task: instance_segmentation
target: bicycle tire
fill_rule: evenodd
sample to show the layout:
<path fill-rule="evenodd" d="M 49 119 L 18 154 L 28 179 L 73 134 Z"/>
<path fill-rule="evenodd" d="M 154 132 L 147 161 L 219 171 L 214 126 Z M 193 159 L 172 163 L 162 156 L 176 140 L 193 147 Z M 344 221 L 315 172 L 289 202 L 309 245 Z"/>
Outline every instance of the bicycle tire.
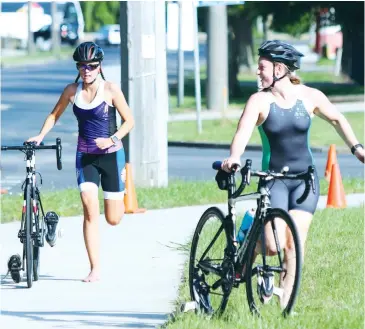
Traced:
<path fill-rule="evenodd" d="M 26 261 L 26 266 L 27 284 L 28 288 L 31 288 L 33 279 L 32 274 L 33 262 L 33 258 L 32 237 L 31 239 L 33 225 L 32 216 L 31 190 L 31 186 L 30 184 L 26 184 L 26 206 L 25 229 L 25 236 L 26 236 L 24 248 L 25 249 Z"/>
<path fill-rule="evenodd" d="M 296 226 L 290 214 L 281 209 L 276 208 L 274 209 L 269 209 L 264 221 L 264 226 L 270 221 L 272 224 L 272 219 L 279 218 L 284 221 L 291 233 L 295 250 L 291 259 L 295 261 L 295 266 L 291 267 L 296 269 L 294 275 L 291 271 L 289 275 L 291 280 L 294 280 L 291 290 L 290 296 L 285 307 L 280 307 L 280 310 L 283 316 L 289 315 L 293 308 L 299 291 L 301 278 L 302 264 L 302 257 L 301 244 Z M 245 277 L 246 285 L 246 293 L 249 306 L 252 313 L 259 315 L 261 315 L 259 309 L 259 304 L 264 305 L 266 303 L 262 300 L 257 301 L 254 296 L 255 294 L 254 288 L 252 282 L 253 277 L 258 274 L 259 270 L 253 270 L 253 266 L 255 262 L 255 258 L 254 253 L 257 243 L 261 238 L 263 226 L 259 225 L 253 234 L 250 242 L 249 242 L 246 266 L 246 273 Z M 276 290 L 284 292 L 283 288 L 280 287 Z M 259 288 L 257 285 L 257 291 L 259 296 Z M 279 257 L 276 254 L 273 258 Z M 286 272 L 285 276 L 290 272 Z"/>
<path fill-rule="evenodd" d="M 33 281 L 38 281 L 39 277 L 40 259 L 39 261 L 40 253 L 40 248 L 36 246 L 34 246 L 33 249 Z"/>
<path fill-rule="evenodd" d="M 33 281 L 38 281 L 39 277 L 40 259 L 40 248 L 37 243 L 33 245 Z M 37 232 L 37 226 L 40 231 L 39 222 L 39 202 L 35 197 L 37 213 L 35 215 L 35 222 L 38 222 L 38 224 L 35 223 L 35 229 Z"/>
<path fill-rule="evenodd" d="M 225 286 L 218 287 L 223 291 L 221 302 L 215 300 L 215 296 L 219 296 L 220 294 L 212 291 L 212 286 L 215 284 L 210 285 L 206 281 L 206 275 L 209 282 L 211 278 L 215 283 L 222 279 L 222 277 L 216 281 L 215 281 L 214 274 L 207 271 L 203 272 L 202 269 L 197 267 L 195 263 L 199 246 L 199 242 L 204 242 L 205 236 L 203 232 L 205 227 L 210 230 L 212 229 L 215 234 L 208 238 L 208 247 L 213 240 L 215 241 L 219 251 L 215 254 L 211 254 L 214 256 L 222 252 L 223 259 L 218 259 L 223 261 L 226 248 L 228 244 L 228 235 L 224 225 L 225 217 L 221 211 L 215 207 L 211 207 L 206 210 L 201 217 L 198 223 L 192 240 L 189 264 L 189 287 L 191 300 L 196 302 L 200 309 L 205 313 L 212 315 L 221 315 L 224 311 L 227 305 L 230 293 L 230 288 L 225 292 Z M 211 224 L 211 228 L 208 227 L 208 222 L 211 217 L 215 217 L 218 219 L 217 224 Z M 198 263 L 205 261 L 206 265 L 210 260 L 213 262 L 219 260 L 214 257 L 211 260 L 208 256 L 205 260 L 200 259 Z M 209 253 L 213 248 L 214 242 L 209 249 Z M 218 268 L 222 267 L 222 263 L 216 267 Z M 224 246 L 220 246 L 220 244 L 225 244 Z M 215 240 L 213 239 L 217 236 Z"/>

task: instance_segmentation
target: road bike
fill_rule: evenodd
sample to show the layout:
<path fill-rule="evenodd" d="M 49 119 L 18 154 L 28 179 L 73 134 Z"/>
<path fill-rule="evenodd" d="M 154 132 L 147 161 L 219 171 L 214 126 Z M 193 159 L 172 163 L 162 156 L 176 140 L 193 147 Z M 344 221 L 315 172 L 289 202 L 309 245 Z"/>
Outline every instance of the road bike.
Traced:
<path fill-rule="evenodd" d="M 25 154 L 26 168 L 26 177 L 22 186 L 24 197 L 20 230 L 18 232 L 18 237 L 23 245 L 23 254 L 21 259 L 19 255 L 15 255 L 11 256 L 8 262 L 8 268 L 11 274 L 13 280 L 17 283 L 21 282 L 20 271 L 26 271 L 27 283 L 28 288 L 32 287 L 33 280 L 37 281 L 39 277 L 40 259 L 40 247 L 43 247 L 45 238 L 52 247 L 55 244 L 56 236 L 55 228 L 58 222 L 59 218 L 55 212 L 51 211 L 45 214 L 41 200 L 41 195 L 38 186 L 37 173 L 40 179 L 40 184 L 42 184 L 42 177 L 40 173 L 36 171 L 35 162 L 35 154 L 37 150 L 56 149 L 57 170 L 62 170 L 62 161 L 61 157 L 62 153 L 61 139 L 57 137 L 55 145 L 45 145 L 42 143 L 38 146 L 33 142 L 24 142 L 22 146 L 1 146 L 1 151 L 18 150 Z"/>
<path fill-rule="evenodd" d="M 270 192 L 265 182 L 271 180 L 284 179 L 305 180 L 305 189 L 303 195 L 297 200 L 298 204 L 305 200 L 311 189 L 316 194 L 314 180 L 314 167 L 310 166 L 306 172 L 295 174 L 288 174 L 289 167 L 284 167 L 281 173 L 251 170 L 252 160 L 246 160 L 245 167 L 239 168 L 236 164 L 232 173 L 227 173 L 221 170 L 221 162 L 217 161 L 213 163 L 213 169 L 218 170 L 216 178 L 219 188 L 228 192 L 228 216 L 216 207 L 210 207 L 203 214 L 198 223 L 192 240 L 189 265 L 189 284 L 191 301 L 197 305 L 198 309 L 210 315 L 221 315 L 227 307 L 228 300 L 233 288 L 238 288 L 240 284 L 245 283 L 247 301 L 251 312 L 258 315 L 271 314 L 278 311 L 285 316 L 292 312 L 300 286 L 302 263 L 302 253 L 300 239 L 294 222 L 289 213 L 282 209 L 270 207 Z M 254 216 L 252 225 L 248 231 L 243 242 L 239 244 L 236 239 L 236 203 L 245 200 L 257 200 L 257 206 Z M 251 177 L 258 177 L 258 188 L 257 192 L 240 195 L 246 186 L 250 184 Z M 234 171 L 240 172 L 242 180 L 237 188 Z"/>

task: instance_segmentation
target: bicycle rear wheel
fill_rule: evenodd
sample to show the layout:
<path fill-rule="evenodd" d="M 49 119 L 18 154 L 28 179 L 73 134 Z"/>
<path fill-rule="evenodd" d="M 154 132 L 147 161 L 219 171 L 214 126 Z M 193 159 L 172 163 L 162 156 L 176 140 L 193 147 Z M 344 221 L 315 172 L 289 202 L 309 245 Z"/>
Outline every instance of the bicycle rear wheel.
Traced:
<path fill-rule="evenodd" d="M 302 257 L 301 246 L 297 230 L 292 218 L 287 212 L 281 209 L 269 209 L 267 215 L 264 220 L 265 231 L 261 225 L 253 232 L 248 249 L 248 253 L 246 265 L 246 291 L 248 302 L 251 312 L 260 315 L 265 315 L 270 316 L 281 313 L 285 316 L 289 314 L 292 310 L 299 290 L 301 276 L 302 262 Z M 272 236 L 272 242 L 269 248 L 267 236 Z M 281 250 L 281 246 L 290 246 Z"/>
<path fill-rule="evenodd" d="M 39 277 L 40 259 L 40 248 L 36 246 L 34 246 L 33 249 L 33 277 L 34 281 L 38 281 Z"/>
<path fill-rule="evenodd" d="M 39 277 L 40 259 L 40 249 L 39 244 L 38 237 L 37 235 L 36 241 L 33 245 L 33 279 L 34 281 L 38 281 Z M 39 205 L 40 207 L 39 202 L 36 196 L 35 195 L 36 209 L 35 218 L 34 229 L 35 227 L 35 232 L 41 234 L 41 231 L 39 219 L 39 209 L 40 211 Z"/>
<path fill-rule="evenodd" d="M 33 255 L 32 236 L 31 238 L 33 226 L 32 213 L 33 213 L 31 199 L 31 184 L 26 184 L 26 205 L 25 228 L 25 237 L 26 235 L 25 243 L 23 246 L 25 252 L 26 260 L 26 266 L 27 284 L 28 288 L 32 288 L 32 284 L 33 276 L 32 278 L 33 259 Z"/>
<path fill-rule="evenodd" d="M 199 221 L 192 241 L 189 266 L 189 284 L 191 300 L 196 302 L 199 306 L 201 310 L 210 315 L 214 314 L 219 315 L 225 310 L 232 287 L 234 276 L 234 269 L 232 261 L 226 255 L 226 251 L 228 244 L 228 236 L 224 224 L 225 218 L 222 212 L 218 208 L 212 207 L 205 211 Z"/>

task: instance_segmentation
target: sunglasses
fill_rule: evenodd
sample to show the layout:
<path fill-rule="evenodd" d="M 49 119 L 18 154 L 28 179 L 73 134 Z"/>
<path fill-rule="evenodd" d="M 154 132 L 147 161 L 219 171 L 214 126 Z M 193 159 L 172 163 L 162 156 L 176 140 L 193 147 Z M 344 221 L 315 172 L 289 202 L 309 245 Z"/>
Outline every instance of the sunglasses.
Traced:
<path fill-rule="evenodd" d="M 82 68 L 80 69 L 85 70 L 86 70 L 86 69 L 90 71 L 92 71 L 99 67 L 100 64 L 86 64 L 76 63 L 77 70 L 78 69 Z"/>

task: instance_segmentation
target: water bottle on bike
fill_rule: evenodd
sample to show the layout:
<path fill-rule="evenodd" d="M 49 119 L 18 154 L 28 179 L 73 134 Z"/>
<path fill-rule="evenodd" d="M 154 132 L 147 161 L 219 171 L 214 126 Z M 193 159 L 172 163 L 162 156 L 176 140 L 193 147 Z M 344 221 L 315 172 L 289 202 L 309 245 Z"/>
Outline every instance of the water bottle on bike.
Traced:
<path fill-rule="evenodd" d="M 243 217 L 240 228 L 239 229 L 236 237 L 236 241 L 240 244 L 242 244 L 248 231 L 250 228 L 253 222 L 253 220 L 255 216 L 255 209 L 250 209 L 248 210 L 247 210 Z"/>

